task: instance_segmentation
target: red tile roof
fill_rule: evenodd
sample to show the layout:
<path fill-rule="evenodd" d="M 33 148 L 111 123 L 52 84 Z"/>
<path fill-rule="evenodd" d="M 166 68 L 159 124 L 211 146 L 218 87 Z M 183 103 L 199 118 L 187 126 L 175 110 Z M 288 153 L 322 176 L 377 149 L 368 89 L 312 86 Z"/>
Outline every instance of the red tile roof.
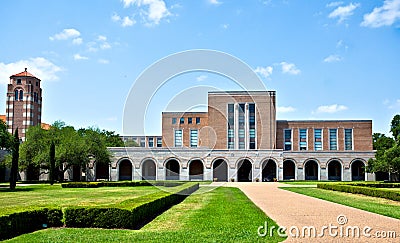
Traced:
<path fill-rule="evenodd" d="M 46 123 L 41 123 L 41 128 L 45 130 L 49 130 L 51 127 L 51 125 Z"/>
<path fill-rule="evenodd" d="M 33 77 L 37 78 L 35 76 L 27 71 L 27 68 L 24 69 L 26 70 L 22 72 L 17 74 L 12 75 L 11 77 L 17 76 L 18 78 L 18 76 L 21 77 Z"/>
<path fill-rule="evenodd" d="M 2 121 L 6 122 L 6 116 L 4 115 L 0 115 L 0 120 L 4 120 Z"/>

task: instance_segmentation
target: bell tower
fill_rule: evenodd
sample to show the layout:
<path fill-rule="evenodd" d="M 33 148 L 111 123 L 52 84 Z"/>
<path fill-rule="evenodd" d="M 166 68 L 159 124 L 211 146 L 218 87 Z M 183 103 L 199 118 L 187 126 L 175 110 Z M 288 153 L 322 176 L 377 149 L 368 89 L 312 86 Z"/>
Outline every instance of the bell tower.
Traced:
<path fill-rule="evenodd" d="M 8 85 L 6 104 L 6 122 L 9 128 L 9 132 L 13 133 L 16 128 L 18 129 L 19 136 L 24 142 L 26 130 L 29 126 L 41 125 L 42 92 L 42 90 L 40 86 L 41 80 L 30 73 L 25 69 L 23 72 L 10 76 L 10 81 Z"/>

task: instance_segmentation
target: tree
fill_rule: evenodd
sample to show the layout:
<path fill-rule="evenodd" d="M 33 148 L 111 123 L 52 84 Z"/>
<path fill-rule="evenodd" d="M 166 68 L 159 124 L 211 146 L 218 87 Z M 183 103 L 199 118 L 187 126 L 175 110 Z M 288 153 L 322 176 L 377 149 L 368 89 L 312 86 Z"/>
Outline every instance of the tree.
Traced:
<path fill-rule="evenodd" d="M 4 149 L 9 150 L 12 148 L 13 142 L 13 135 L 8 132 L 6 123 L 2 120 L 0 120 L 0 149 Z"/>
<path fill-rule="evenodd" d="M 53 140 L 50 145 L 49 156 L 49 162 L 50 166 L 49 173 L 50 184 L 52 185 L 54 184 L 54 180 L 55 164 L 55 145 Z"/>
<path fill-rule="evenodd" d="M 136 141 L 132 140 L 129 140 L 125 141 L 125 146 L 128 147 L 139 147 L 139 145 Z"/>
<path fill-rule="evenodd" d="M 390 131 L 392 134 L 397 143 L 399 143 L 400 141 L 400 136 L 399 138 L 400 132 L 400 114 L 399 116 L 398 114 L 394 116 L 391 122 L 391 127 Z"/>
<path fill-rule="evenodd" d="M 14 190 L 16 186 L 16 182 L 18 179 L 18 169 L 19 151 L 19 147 L 20 143 L 18 133 L 18 128 L 15 129 L 13 144 L 12 153 L 12 162 L 10 178 L 10 189 L 13 190 Z"/>

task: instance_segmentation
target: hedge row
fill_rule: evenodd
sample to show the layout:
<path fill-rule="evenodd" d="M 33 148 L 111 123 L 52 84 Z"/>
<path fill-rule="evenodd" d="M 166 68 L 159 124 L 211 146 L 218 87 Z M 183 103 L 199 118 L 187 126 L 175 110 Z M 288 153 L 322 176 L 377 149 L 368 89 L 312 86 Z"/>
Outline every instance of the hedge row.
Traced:
<path fill-rule="evenodd" d="M 397 201 L 400 201 L 400 193 L 395 191 L 383 190 L 376 188 L 357 186 L 353 185 L 335 184 L 317 184 L 317 188 L 325 189 L 329 190 L 338 191 L 356 194 L 361 194 L 369 196 L 384 198 Z"/>
<path fill-rule="evenodd" d="M 185 185 L 171 193 L 167 192 L 162 192 L 148 195 L 139 202 L 135 199 L 127 200 L 112 207 L 70 207 L 65 210 L 65 224 L 67 227 L 104 228 L 113 228 L 136 229 L 159 214 L 163 212 L 170 207 L 182 201 L 186 197 L 199 188 L 199 183 L 194 184 L 190 183 L 189 185 Z"/>
<path fill-rule="evenodd" d="M 101 182 L 77 182 L 63 183 L 61 184 L 62 188 L 88 188 L 109 187 L 126 187 L 145 186 L 156 186 L 173 187 L 178 186 L 183 184 L 182 182 L 178 182 L 158 181 L 122 181 L 116 182 L 105 181 Z"/>
<path fill-rule="evenodd" d="M 400 183 L 388 183 L 384 182 L 386 183 L 352 183 L 347 185 L 356 186 L 368 187 L 383 188 L 400 188 Z"/>
<path fill-rule="evenodd" d="M 0 216 L 0 240 L 8 239 L 23 234 L 28 233 L 45 228 L 50 227 L 59 227 L 63 225 L 62 221 L 63 215 L 61 209 L 50 209 L 45 208 L 41 209 L 33 210 L 28 211 L 15 213 L 8 215 Z"/>

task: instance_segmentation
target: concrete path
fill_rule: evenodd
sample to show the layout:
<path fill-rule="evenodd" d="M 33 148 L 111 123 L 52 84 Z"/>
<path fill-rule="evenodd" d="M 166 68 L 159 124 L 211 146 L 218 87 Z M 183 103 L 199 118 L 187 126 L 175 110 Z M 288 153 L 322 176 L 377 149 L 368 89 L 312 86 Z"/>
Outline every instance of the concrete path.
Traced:
<path fill-rule="evenodd" d="M 280 226 L 283 226 L 289 229 L 287 242 L 400 242 L 400 220 L 395 219 L 361 210 L 338 204 L 314 198 L 277 188 L 280 187 L 289 186 L 281 183 L 244 183 L 237 182 L 233 183 L 224 183 L 223 186 L 238 187 L 261 209 Z M 394 234 L 391 232 L 395 232 L 396 238 L 388 238 L 387 234 Z M 316 237 L 313 236 L 312 227 L 315 227 Z M 358 228 L 360 233 L 358 238 L 356 233 Z M 265 227 L 260 229 L 261 234 Z M 342 236 L 339 235 L 342 229 Z M 386 235 L 385 239 L 381 238 Z M 307 228 L 311 228 L 310 232 Z M 298 229 L 298 237 L 296 235 Z M 273 234 L 277 234 L 276 230 Z"/>

